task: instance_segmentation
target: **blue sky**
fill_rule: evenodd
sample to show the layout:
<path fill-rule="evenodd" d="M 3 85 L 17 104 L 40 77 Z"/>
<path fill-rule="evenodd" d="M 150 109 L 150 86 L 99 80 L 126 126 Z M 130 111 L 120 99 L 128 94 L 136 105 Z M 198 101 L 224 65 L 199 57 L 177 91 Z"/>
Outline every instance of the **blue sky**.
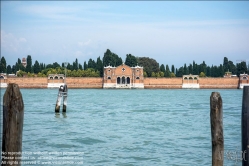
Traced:
<path fill-rule="evenodd" d="M 26 57 L 31 54 L 33 62 L 37 60 L 46 64 L 56 62 L 61 63 L 67 61 L 71 63 L 77 58 L 81 64 L 91 58 L 95 60 L 99 57 L 103 57 L 105 50 L 109 49 L 120 56 L 125 60 L 126 54 L 130 54 L 140 57 L 148 57 L 156 59 L 161 64 L 175 65 L 178 68 L 186 63 L 189 64 L 195 60 L 198 64 L 204 61 L 209 65 L 218 65 L 223 62 L 225 56 L 234 63 L 238 60 L 249 60 L 249 1 L 179 1 L 175 2 L 171 1 L 120 1 L 75 1 L 71 2 L 67 1 L 1 1 L 1 56 L 4 56 L 8 64 L 14 65 L 18 58 Z"/>

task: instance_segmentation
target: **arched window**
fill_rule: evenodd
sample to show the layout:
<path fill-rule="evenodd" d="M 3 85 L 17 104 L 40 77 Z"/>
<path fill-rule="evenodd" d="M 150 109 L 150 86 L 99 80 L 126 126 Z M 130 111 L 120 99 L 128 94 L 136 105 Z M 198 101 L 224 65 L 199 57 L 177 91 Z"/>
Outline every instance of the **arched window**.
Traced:
<path fill-rule="evenodd" d="M 136 79 L 141 79 L 138 77 L 136 77 Z"/>
<path fill-rule="evenodd" d="M 197 80 L 197 77 L 194 77 L 194 80 Z"/>
<path fill-rule="evenodd" d="M 246 78 L 244 75 L 243 80 L 247 80 L 247 76 Z"/>
<path fill-rule="evenodd" d="M 130 79 L 131 78 L 127 77 L 127 84 L 130 84 Z"/>
<path fill-rule="evenodd" d="M 54 79 L 58 79 L 58 76 L 55 76 Z"/>
<path fill-rule="evenodd" d="M 185 77 L 183 78 L 186 80 L 189 78 Z"/>
<path fill-rule="evenodd" d="M 120 84 L 120 77 L 118 77 L 117 80 L 117 84 Z"/>
<path fill-rule="evenodd" d="M 4 76 L 0 76 L 0 79 L 4 79 Z"/>
<path fill-rule="evenodd" d="M 189 79 L 194 79 L 191 77 L 189 77 Z"/>
<path fill-rule="evenodd" d="M 125 77 L 123 75 L 122 80 L 122 84 L 125 84 Z"/>
<path fill-rule="evenodd" d="M 111 79 L 111 77 L 108 77 L 108 79 Z"/>
<path fill-rule="evenodd" d="M 52 75 L 50 78 L 51 79 L 53 79 Z"/>
<path fill-rule="evenodd" d="M 63 79 L 63 77 L 60 77 L 60 79 Z"/>

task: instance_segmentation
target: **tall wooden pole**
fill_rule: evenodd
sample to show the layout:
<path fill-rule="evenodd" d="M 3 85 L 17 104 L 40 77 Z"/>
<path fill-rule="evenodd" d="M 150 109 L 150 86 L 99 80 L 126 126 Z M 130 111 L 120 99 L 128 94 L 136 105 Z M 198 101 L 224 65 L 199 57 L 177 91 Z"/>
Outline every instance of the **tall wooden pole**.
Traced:
<path fill-rule="evenodd" d="M 22 146 L 22 135 L 23 127 L 24 109 L 24 105 L 21 92 L 20 91 L 19 86 L 16 84 L 9 84 L 4 95 L 3 100 L 3 125 L 2 146 L 2 165 L 6 166 L 13 165 L 19 166 L 21 160 L 16 158 L 21 158 Z M 8 159 L 6 159 L 11 157 L 15 158 L 13 160 Z M 9 162 L 11 161 L 15 162 L 13 163 Z M 12 154 L 11 155 L 12 152 L 16 152 Z"/>
<path fill-rule="evenodd" d="M 241 123 L 241 127 L 242 149 L 242 155 L 243 153 L 242 160 L 242 166 L 249 166 L 249 160 L 248 162 L 249 156 L 248 158 L 249 154 L 249 135 L 249 86 L 244 86 L 243 89 L 242 110 Z"/>
<path fill-rule="evenodd" d="M 219 92 L 212 92 L 211 96 L 210 97 L 210 116 L 211 128 L 212 146 L 212 166 L 223 166 L 224 154 L 224 146 L 223 127 L 223 116 L 222 99 Z"/>

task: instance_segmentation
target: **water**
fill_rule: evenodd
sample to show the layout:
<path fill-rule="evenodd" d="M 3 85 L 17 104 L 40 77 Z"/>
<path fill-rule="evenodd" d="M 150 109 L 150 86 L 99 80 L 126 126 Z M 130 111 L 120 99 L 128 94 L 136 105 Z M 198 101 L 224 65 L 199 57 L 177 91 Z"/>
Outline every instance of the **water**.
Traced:
<path fill-rule="evenodd" d="M 23 155 L 30 158 L 24 161 L 49 161 L 57 161 L 47 157 L 77 157 L 81 159 L 70 159 L 70 161 L 80 161 L 79 165 L 162 165 L 211 165 L 212 158 L 211 145 L 210 116 L 210 108 L 209 103 L 211 92 L 216 91 L 220 92 L 223 100 L 223 120 L 224 126 L 225 160 L 224 165 L 241 165 L 241 161 L 236 161 L 235 152 L 239 153 L 241 148 L 241 116 L 242 94 L 242 90 L 129 90 L 80 89 L 69 89 L 68 104 L 66 115 L 61 114 L 55 115 L 54 111 L 58 90 L 56 89 L 21 89 L 25 105 L 23 136 L 23 152 L 31 152 Z M 78 152 L 78 153 L 66 155 L 62 152 Z M 5 89 L 1 89 L 1 103 Z M 38 160 L 41 155 L 48 158 Z M 227 153 L 233 152 L 232 159 Z M 44 154 L 33 154 L 36 152 L 44 152 Z M 56 154 L 47 154 L 51 152 L 59 152 Z M 53 165 L 50 162 L 46 165 Z M 37 162 L 36 165 L 42 165 Z"/>

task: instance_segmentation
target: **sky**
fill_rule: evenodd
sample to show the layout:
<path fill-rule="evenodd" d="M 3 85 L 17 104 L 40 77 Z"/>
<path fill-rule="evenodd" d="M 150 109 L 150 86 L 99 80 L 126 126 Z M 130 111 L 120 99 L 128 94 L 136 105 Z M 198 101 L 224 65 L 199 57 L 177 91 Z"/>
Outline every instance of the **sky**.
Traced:
<path fill-rule="evenodd" d="M 7 64 L 12 66 L 16 63 L 18 58 L 22 58 L 31 55 L 33 65 L 36 59 L 39 63 L 50 64 L 56 62 L 60 63 L 65 62 L 72 63 L 77 58 L 81 64 L 90 59 L 96 60 L 99 56 L 102 58 L 107 48 L 121 57 L 125 61 L 126 54 L 131 54 L 137 57 L 149 57 L 155 59 L 159 64 L 170 65 L 174 64 L 176 68 L 191 63 L 195 60 L 198 64 L 204 61 L 209 65 L 218 65 L 223 63 L 224 56 L 235 63 L 245 59 L 249 63 L 249 1 L 150 1 L 51 1 L 1 1 L 1 56 L 5 57 Z"/>

